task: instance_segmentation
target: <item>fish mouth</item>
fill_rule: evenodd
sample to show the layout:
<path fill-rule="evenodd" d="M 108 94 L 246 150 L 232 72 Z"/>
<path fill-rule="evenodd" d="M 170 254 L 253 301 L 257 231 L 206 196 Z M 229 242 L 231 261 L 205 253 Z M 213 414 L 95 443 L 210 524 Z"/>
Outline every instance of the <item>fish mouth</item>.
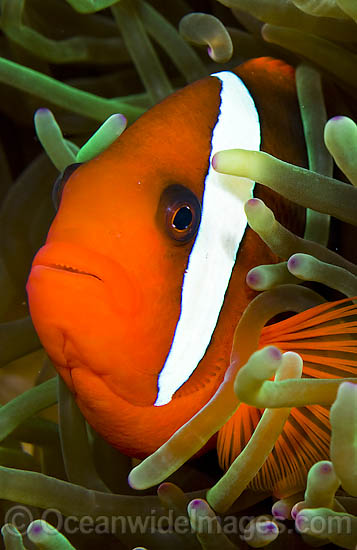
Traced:
<path fill-rule="evenodd" d="M 98 258 L 96 253 L 90 250 L 78 246 L 65 243 L 51 243 L 43 246 L 37 253 L 32 264 L 32 268 L 40 268 L 68 273 L 75 275 L 85 276 L 93 278 L 103 283 L 106 278 L 105 271 L 102 266 L 103 262 L 102 256 Z"/>
<path fill-rule="evenodd" d="M 29 288 L 38 275 L 47 273 L 47 277 L 57 277 L 59 281 L 55 284 L 60 284 L 59 279 L 63 279 L 63 284 L 72 284 L 71 291 L 75 291 L 78 296 L 82 293 L 82 280 L 84 290 L 89 285 L 98 287 L 96 293 L 101 287 L 104 293 L 100 301 L 106 301 L 112 310 L 118 315 L 138 313 L 141 301 L 139 285 L 135 277 L 130 273 L 116 260 L 97 251 L 77 244 L 59 241 L 46 243 L 37 253 L 34 259 L 29 279 Z"/>
<path fill-rule="evenodd" d="M 38 265 L 42 265 L 43 267 L 58 270 L 60 270 L 76 274 L 89 276 L 94 278 L 102 282 L 103 282 L 101 278 L 98 276 L 90 272 L 81 270 L 75 267 L 64 264 L 50 263 L 48 264 L 36 264 Z"/>

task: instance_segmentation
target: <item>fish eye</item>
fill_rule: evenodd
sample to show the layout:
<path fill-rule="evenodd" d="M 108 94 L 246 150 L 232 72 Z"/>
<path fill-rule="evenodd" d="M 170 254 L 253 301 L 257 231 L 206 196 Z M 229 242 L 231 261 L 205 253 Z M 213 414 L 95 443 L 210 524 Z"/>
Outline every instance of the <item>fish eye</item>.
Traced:
<path fill-rule="evenodd" d="M 171 238 L 181 243 L 185 243 L 192 239 L 198 229 L 201 217 L 201 207 L 200 202 L 194 193 L 183 185 L 175 184 L 167 187 L 164 191 L 161 198 L 159 208 L 160 212 L 164 214 L 165 226 L 166 231 Z"/>
<path fill-rule="evenodd" d="M 172 226 L 178 231 L 186 231 L 191 225 L 193 220 L 193 216 L 191 208 L 189 205 L 183 205 L 175 212 L 172 221 Z"/>
<path fill-rule="evenodd" d="M 59 175 L 55 181 L 52 191 L 52 200 L 56 211 L 58 210 L 60 203 L 64 186 L 67 181 L 72 174 L 82 163 L 74 163 L 67 166 L 63 172 Z"/>

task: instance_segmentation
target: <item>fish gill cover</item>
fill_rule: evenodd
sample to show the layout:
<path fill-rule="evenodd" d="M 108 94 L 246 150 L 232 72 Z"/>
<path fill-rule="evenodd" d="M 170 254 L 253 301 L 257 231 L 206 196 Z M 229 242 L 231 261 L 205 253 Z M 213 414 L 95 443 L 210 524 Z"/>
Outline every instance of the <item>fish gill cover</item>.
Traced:
<path fill-rule="evenodd" d="M 0 166 L 1 234 L 0 257 L 0 356 L 1 374 L 0 397 L 0 506 L 5 549 L 96 548 L 179 548 L 228 549 L 265 546 L 307 548 L 330 543 L 353 550 L 357 543 L 357 455 L 356 332 L 357 267 L 356 262 L 357 189 L 356 65 L 357 47 L 357 8 L 354 0 L 171 0 L 1 0 L 0 114 L 1 118 Z M 281 225 L 270 208 L 258 197 L 244 204 L 248 224 L 280 261 L 251 268 L 245 283 L 258 294 L 249 304 L 236 328 L 230 360 L 223 382 L 209 402 L 162 446 L 140 463 L 115 450 L 89 427 L 40 344 L 29 315 L 25 287 L 33 257 L 44 242 L 55 213 L 51 198 L 53 182 L 70 164 L 87 162 L 102 152 L 130 125 L 152 106 L 186 84 L 260 56 L 276 57 L 296 67 L 296 84 L 308 156 L 308 169 L 297 167 L 261 151 L 234 150 L 216 153 L 212 165 L 217 172 L 247 177 L 306 208 L 305 235 L 298 237 Z M 294 481 L 300 492 L 287 495 L 279 484 L 283 473 Z M 224 441 L 241 440 L 242 451 L 235 458 Z M 218 433 L 218 451 L 199 452 Z M 261 490 L 266 475 L 275 481 L 272 495 Z M 325 377 L 315 375 L 322 364 Z M 326 454 L 321 462 L 317 449 Z M 251 416 L 242 415 L 250 406 Z"/>

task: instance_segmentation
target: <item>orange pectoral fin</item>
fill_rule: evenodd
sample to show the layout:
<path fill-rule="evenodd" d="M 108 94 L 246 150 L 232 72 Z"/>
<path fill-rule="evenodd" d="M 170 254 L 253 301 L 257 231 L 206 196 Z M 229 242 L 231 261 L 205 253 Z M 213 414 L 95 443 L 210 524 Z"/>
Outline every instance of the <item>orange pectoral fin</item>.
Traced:
<path fill-rule="evenodd" d="M 351 304 L 351 299 L 345 299 L 334 302 L 325 303 L 293 316 L 286 320 L 264 327 L 261 334 L 259 348 L 271 345 L 277 346 L 282 352 L 294 351 L 300 354 L 304 363 L 303 376 L 310 378 L 350 378 L 357 375 L 357 304 Z M 279 496 L 287 496 L 302 489 L 305 485 L 306 476 L 311 466 L 318 461 L 329 457 L 330 432 L 329 409 L 317 404 L 305 407 L 293 408 L 282 433 L 278 439 L 272 452 L 259 472 L 249 486 L 256 491 L 270 491 Z M 221 466 L 226 469 L 240 453 L 249 440 L 260 419 L 262 411 L 242 403 L 237 411 L 220 431 L 217 446 Z"/>

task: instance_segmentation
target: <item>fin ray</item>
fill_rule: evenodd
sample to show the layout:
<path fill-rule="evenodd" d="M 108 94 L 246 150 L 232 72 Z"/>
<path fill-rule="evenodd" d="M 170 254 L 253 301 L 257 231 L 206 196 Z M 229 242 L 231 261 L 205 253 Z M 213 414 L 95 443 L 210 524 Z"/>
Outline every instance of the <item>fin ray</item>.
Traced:
<path fill-rule="evenodd" d="M 357 304 L 344 305 L 352 299 L 348 298 L 339 301 L 321 304 L 287 319 L 263 328 L 259 344 L 259 348 L 269 345 L 275 345 L 282 351 L 297 351 L 303 359 L 303 377 L 312 378 L 349 378 L 357 375 L 357 339 L 347 337 L 357 333 L 357 321 L 345 321 L 346 317 L 357 315 Z M 250 489 L 262 491 L 272 491 L 279 496 L 287 496 L 302 489 L 305 485 L 306 476 L 311 466 L 317 461 L 328 458 L 330 437 L 329 410 L 320 405 L 312 405 L 307 407 L 293 408 L 283 430 L 266 462 L 249 485 Z M 219 432 L 217 447 L 220 464 L 226 470 L 244 448 L 258 423 L 263 411 L 242 403 L 233 416 Z"/>

